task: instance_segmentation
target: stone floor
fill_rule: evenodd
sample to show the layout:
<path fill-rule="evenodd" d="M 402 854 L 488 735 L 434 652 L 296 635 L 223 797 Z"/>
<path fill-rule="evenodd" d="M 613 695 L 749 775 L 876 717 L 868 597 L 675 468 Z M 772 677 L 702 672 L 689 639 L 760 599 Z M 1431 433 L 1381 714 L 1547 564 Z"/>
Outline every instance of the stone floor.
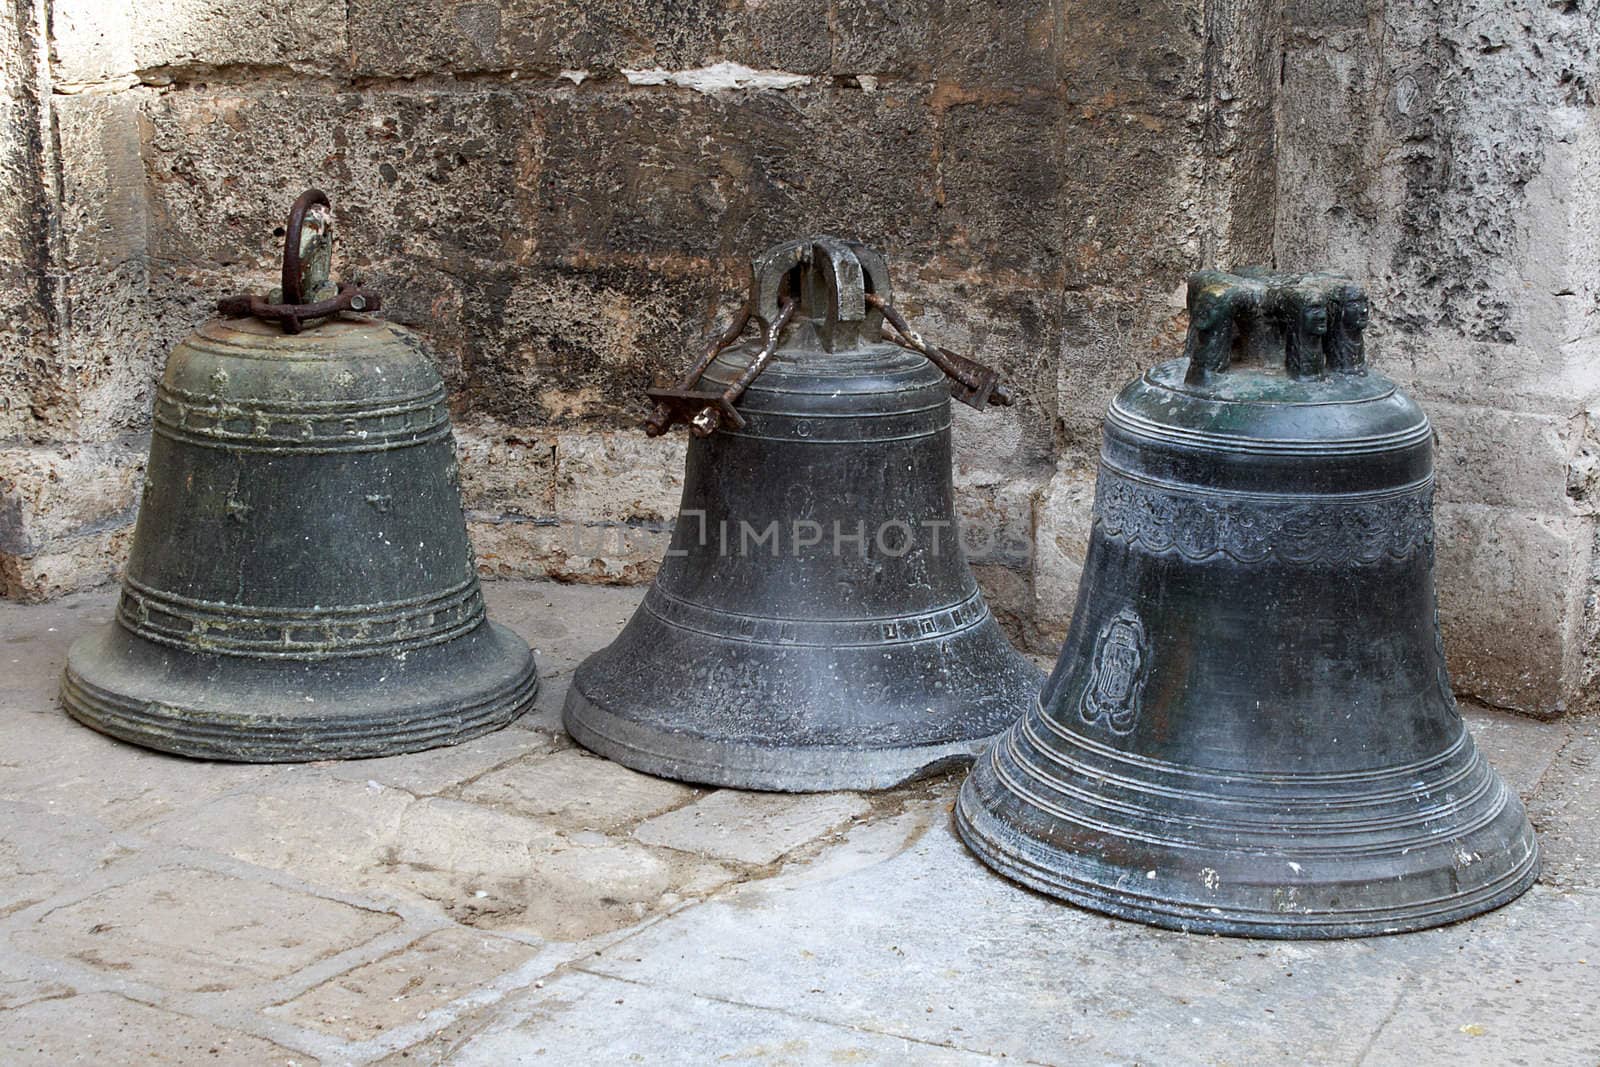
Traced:
<path fill-rule="evenodd" d="M 559 730 L 559 706 L 575 663 L 615 633 L 640 591 L 503 582 L 488 585 L 492 610 L 534 643 L 546 682 L 536 710 L 516 726 L 457 748 L 380 761 L 261 767 L 208 764 L 147 753 L 81 729 L 55 708 L 55 685 L 69 641 L 109 618 L 110 593 L 85 594 L 43 607 L 0 606 L 0 1063 L 317 1064 L 903 1063 L 1416 1064 L 1600 1063 L 1600 723 L 1544 724 L 1483 710 L 1469 712 L 1480 743 L 1530 803 L 1548 855 L 1544 881 L 1520 901 L 1474 922 L 1425 933 L 1344 943 L 1276 943 L 1175 935 L 1064 907 L 993 877 L 964 853 L 949 827 L 955 777 L 879 795 L 776 796 L 697 790 L 640 776 L 575 750 Z"/>

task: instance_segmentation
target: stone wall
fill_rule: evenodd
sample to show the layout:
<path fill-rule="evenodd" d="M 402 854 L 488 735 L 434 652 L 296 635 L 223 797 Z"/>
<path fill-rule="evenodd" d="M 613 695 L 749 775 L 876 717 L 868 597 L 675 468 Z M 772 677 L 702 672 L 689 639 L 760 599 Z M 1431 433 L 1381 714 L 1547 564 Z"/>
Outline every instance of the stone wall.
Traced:
<path fill-rule="evenodd" d="M 1596 422 L 1600 405 L 1600 5 L 1591 0 L 1508 5 L 1496 0 L 1393 0 L 1369 6 L 1349 0 L 1298 0 L 1288 5 L 1279 121 L 1276 259 L 1288 267 L 1337 262 L 1369 284 L 1375 310 L 1372 341 L 1379 366 L 1415 393 L 1435 423 L 1439 464 L 1438 535 L 1441 605 L 1456 685 L 1490 703 L 1551 715 L 1568 708 L 1593 679 L 1597 463 Z"/>
<path fill-rule="evenodd" d="M 1546 714 L 1572 702 L 1583 676 L 1596 445 L 1585 364 L 1596 322 L 1596 189 L 1592 0 L 1503 15 L 1456 0 L 1442 23 L 1431 4 L 1246 0 L 599 0 L 240 0 L 7 0 L 0 14 L 5 91 L 0 139 L 0 581 L 7 596 L 36 599 L 109 579 L 121 558 L 139 482 L 152 386 L 167 347 L 202 319 L 217 293 L 268 285 L 277 253 L 274 227 L 295 191 L 316 183 L 340 209 L 343 271 L 382 291 L 391 317 L 426 334 L 454 393 L 469 516 L 485 573 L 608 582 L 648 580 L 675 508 L 683 442 L 642 437 L 640 389 L 654 374 L 679 369 L 735 299 L 748 253 L 781 238 L 822 230 L 857 235 L 889 252 L 900 304 L 926 334 L 1001 367 L 1023 400 L 1016 409 L 957 413 L 958 479 L 965 510 L 1011 533 L 980 564 L 980 578 L 1016 638 L 1045 650 L 1063 634 L 1084 545 L 1100 413 L 1121 382 L 1179 347 L 1182 276 L 1203 262 L 1332 262 L 1371 282 L 1380 314 L 1374 360 L 1418 390 L 1440 422 L 1443 612 L 1462 688 L 1493 701 Z"/>

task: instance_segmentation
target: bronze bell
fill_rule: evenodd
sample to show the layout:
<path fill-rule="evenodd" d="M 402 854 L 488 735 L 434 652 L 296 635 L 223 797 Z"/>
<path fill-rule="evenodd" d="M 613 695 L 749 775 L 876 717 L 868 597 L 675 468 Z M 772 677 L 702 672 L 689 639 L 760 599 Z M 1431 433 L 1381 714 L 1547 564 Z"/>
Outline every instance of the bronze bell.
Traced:
<path fill-rule="evenodd" d="M 1067 643 L 1040 697 L 975 767 L 957 803 L 957 825 L 970 847 L 993 868 L 1035 889 L 1118 916 L 1183 930 L 1281 938 L 1345 937 L 1415 929 L 1458 920 L 1507 903 L 1532 885 L 1539 867 L 1536 843 L 1521 802 L 1478 753 L 1451 693 L 1435 610 L 1432 435 L 1426 415 L 1393 382 L 1365 367 L 1367 296 L 1346 278 L 1251 271 L 1198 273 L 1189 279 L 1189 337 L 1185 357 L 1157 366 L 1119 393 L 1106 417 L 1089 548 Z"/>
<path fill-rule="evenodd" d="M 653 389 L 652 435 L 681 420 L 692 427 L 682 502 L 669 550 L 643 604 L 614 643 L 579 666 L 565 706 L 565 726 L 579 744 L 630 767 L 665 777 L 732 787 L 794 791 L 883 788 L 970 759 L 1038 688 L 1041 674 L 1008 644 L 979 591 L 959 545 L 951 476 L 951 395 L 977 407 L 1010 399 L 991 370 L 921 340 L 894 310 L 885 260 L 861 244 L 820 237 L 784 243 L 755 257 L 749 303 L 678 387 Z M 753 319 L 760 335 L 747 344 L 734 344 Z"/>
<path fill-rule="evenodd" d="M 332 243 L 325 196 L 313 189 L 294 203 L 287 228 L 282 293 L 269 300 L 246 296 L 221 301 L 222 314 L 175 347 L 158 389 L 144 493 L 114 624 L 72 646 L 61 692 L 67 711 L 91 727 L 141 745 L 191 756 L 255 762 L 379 756 L 451 744 L 507 724 L 529 706 L 539 682 L 529 649 L 515 634 L 487 620 L 460 504 L 453 439 L 443 383 L 415 336 L 400 327 L 353 313 L 378 309 L 379 299 L 364 288 L 328 282 Z"/>

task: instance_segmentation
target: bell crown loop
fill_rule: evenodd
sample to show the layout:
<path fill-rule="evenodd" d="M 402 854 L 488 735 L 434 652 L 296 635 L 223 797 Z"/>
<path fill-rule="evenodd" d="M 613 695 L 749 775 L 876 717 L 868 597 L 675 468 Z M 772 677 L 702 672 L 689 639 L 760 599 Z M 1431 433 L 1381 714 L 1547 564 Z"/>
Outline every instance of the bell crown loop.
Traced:
<path fill-rule="evenodd" d="M 752 257 L 749 298 L 726 329 L 713 338 L 693 367 L 674 386 L 656 385 L 646 391 L 654 406 L 644 428 L 652 438 L 666 432 L 676 422 L 686 422 L 695 436 L 706 437 L 725 426 L 743 430 L 747 422 L 734 406 L 745 390 L 773 360 L 778 350 L 827 353 L 865 351 L 884 341 L 921 354 L 948 376 L 950 396 L 979 411 L 989 404 L 1010 405 L 1014 400 L 993 369 L 924 340 L 893 307 L 887 261 L 881 253 L 859 242 L 821 235 L 785 241 Z M 739 340 L 751 319 L 761 324 L 764 344 L 732 383 L 720 392 L 704 389 L 698 383 L 719 354 Z"/>
<path fill-rule="evenodd" d="M 831 352 L 848 350 L 876 342 L 883 326 L 883 312 L 867 299 L 872 294 L 887 302 L 890 295 L 890 281 L 885 257 L 862 244 L 824 235 L 784 242 L 753 257 L 750 302 L 752 316 L 768 326 L 777 320 L 786 298 L 796 303 L 787 337 L 779 343 L 784 348 L 818 348 Z"/>
<path fill-rule="evenodd" d="M 1299 381 L 1326 380 L 1330 371 L 1340 375 L 1361 375 L 1366 373 L 1364 334 L 1370 311 L 1365 289 L 1348 278 L 1324 272 L 1282 273 L 1258 266 L 1247 266 L 1233 272 L 1211 269 L 1190 274 L 1187 290 L 1188 330 L 1184 354 L 1188 365 L 1184 380 L 1191 385 L 1212 385 L 1243 353 L 1257 356 L 1262 365 L 1281 363 L 1289 378 Z"/>
<path fill-rule="evenodd" d="M 297 334 L 310 322 L 328 319 L 346 311 L 367 312 L 381 309 L 381 297 L 374 292 L 348 282 L 331 281 L 331 261 L 334 242 L 330 200 L 325 192 L 314 188 L 304 192 L 292 203 L 285 226 L 280 289 L 263 298 L 250 293 L 220 298 L 217 312 L 227 318 L 251 317 L 279 324 L 285 333 Z M 326 209 L 315 217 L 311 215 L 313 208 Z"/>

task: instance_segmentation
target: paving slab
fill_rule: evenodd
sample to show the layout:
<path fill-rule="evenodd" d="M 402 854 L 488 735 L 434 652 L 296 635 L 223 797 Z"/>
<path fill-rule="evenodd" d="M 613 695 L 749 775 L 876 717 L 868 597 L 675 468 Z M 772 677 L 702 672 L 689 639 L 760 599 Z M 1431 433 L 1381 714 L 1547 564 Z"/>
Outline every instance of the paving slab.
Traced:
<path fill-rule="evenodd" d="M 1525 982 L 1543 981 L 1537 956 L 1525 968 L 1508 944 L 1568 932 L 1578 945 L 1593 936 L 1593 920 L 1573 928 L 1572 920 L 1590 901 L 1553 909 L 1542 893 L 1484 921 L 1427 933 L 1346 942 L 1275 942 L 1188 936 L 1101 917 L 1028 892 L 990 874 L 960 846 L 949 825 L 951 788 L 894 821 L 917 831 L 896 836 L 875 825 L 814 865 L 735 889 L 624 941 L 583 966 L 640 984 L 766 1009 L 798 1011 L 810 1018 L 988 1054 L 1048 1062 L 1247 1063 L 1354 1063 L 1365 1053 L 1419 983 L 1443 966 L 1465 986 L 1485 963 L 1461 968 L 1463 947 L 1482 942 L 1472 950 Z M 1508 995 L 1475 1015 L 1478 1026 L 1548 1025 L 1556 1046 L 1571 1048 L 1570 1005 Z"/>
<path fill-rule="evenodd" d="M 879 795 L 776 796 L 701 790 L 643 777 L 577 750 L 559 731 L 561 702 L 577 662 L 613 637 L 643 590 L 506 581 L 485 584 L 492 612 L 532 639 L 546 678 L 536 708 L 513 728 L 449 749 L 386 760 L 260 767 L 180 760 L 117 743 L 75 724 L 55 706 L 57 678 L 70 640 L 111 618 L 112 589 L 38 607 L 0 606 L 0 1063 L 222 1062 L 339 1064 L 680 1062 L 843 1063 L 1444 1063 L 1594 1064 L 1600 886 L 1600 720 L 1542 723 L 1468 705 L 1462 709 L 1486 754 L 1529 802 L 1546 853 L 1545 883 L 1507 909 L 1445 930 L 1349 943 L 1285 943 L 1190 937 L 1127 924 L 1065 906 L 995 878 L 961 848 L 948 823 L 959 774 Z"/>
<path fill-rule="evenodd" d="M 1499 711 L 1462 700 L 1460 707 L 1462 716 L 1484 756 L 1510 786 L 1525 797 L 1533 791 L 1567 740 L 1574 726 L 1566 721 L 1547 722 Z"/>
<path fill-rule="evenodd" d="M 1571 735 L 1529 801 L 1529 814 L 1540 839 L 1543 856 L 1542 881 L 1552 885 L 1600 887 L 1600 724 L 1587 720 L 1573 726 Z"/>
<path fill-rule="evenodd" d="M 405 791 L 417 796 L 431 796 L 457 791 L 462 785 L 514 761 L 552 751 L 556 744 L 551 736 L 530 731 L 502 729 L 458 744 L 406 755 L 363 760 L 325 761 L 307 765 L 332 777 L 363 784 L 370 782 Z"/>
<path fill-rule="evenodd" d="M 291 1051 L 259 1037 L 107 993 L 87 993 L 81 996 L 36 1002 L 0 1017 L 0 1061 L 11 1067 L 59 1067 L 64 1064 L 83 1064 L 101 1067 L 112 1064 L 155 1063 L 180 1064 L 203 1063 L 226 1067 L 315 1067 L 316 1057 Z"/>
<path fill-rule="evenodd" d="M 561 979 L 510 1009 L 501 1023 L 450 1051 L 413 1051 L 404 1063 L 447 1063 L 457 1067 L 507 1067 L 524 1064 L 679 1064 L 712 1063 L 778 1065 L 843 1064 L 925 1064 L 934 1067 L 997 1063 L 994 1058 L 899 1037 L 826 1024 L 798 1013 L 755 1008 L 578 972 Z"/>
<path fill-rule="evenodd" d="M 126 854 L 129 850 L 117 842 L 106 827 L 90 819 L 54 812 L 34 805 L 0 802 L 0 917 L 52 897 L 79 878 Z"/>
<path fill-rule="evenodd" d="M 567 677 L 586 656 L 611 642 L 632 615 L 646 591 L 645 587 L 517 581 L 485 581 L 482 586 L 490 616 L 520 634 L 535 651 L 542 677 Z"/>
<path fill-rule="evenodd" d="M 174 867 L 160 869 L 53 910 L 11 934 L 13 945 L 39 956 L 73 960 L 95 970 L 169 990 L 216 992 L 264 984 L 360 945 L 397 926 L 399 918 L 264 882 L 239 878 L 204 869 Z"/>
<path fill-rule="evenodd" d="M 530 944 L 456 928 L 447 928 L 428 935 L 393 954 L 330 979 L 290 1001 L 267 1009 L 268 1014 L 352 1041 L 367 1040 L 393 1028 L 419 1020 L 537 957 L 540 950 Z"/>
<path fill-rule="evenodd" d="M 576 940 L 629 926 L 690 896 L 707 892 L 735 877 L 735 873 L 704 857 L 686 856 L 594 832 L 566 830 L 553 823 L 451 798 L 421 797 L 371 781 L 364 783 L 332 779 L 305 767 L 293 787 L 265 787 L 219 799 L 191 814 L 164 821 L 156 830 L 167 841 L 210 848 L 239 860 L 288 873 L 316 887 L 348 893 L 374 893 L 385 899 L 430 901 L 457 922 L 542 938 Z"/>
<path fill-rule="evenodd" d="M 794 795 L 754 793 L 721 789 L 692 804 L 645 821 L 634 832 L 635 838 L 642 842 L 756 866 L 773 863 L 791 851 L 817 839 L 870 810 L 871 805 L 861 796 L 849 793 Z"/>
<path fill-rule="evenodd" d="M 530 816 L 545 817 L 562 826 L 584 829 L 608 830 L 630 824 L 696 799 L 702 792 L 680 784 L 644 775 L 575 748 L 544 757 L 519 760 L 481 777 L 462 790 L 464 799 Z"/>
<path fill-rule="evenodd" d="M 1408 978 L 1396 1006 L 1370 1042 L 1362 1063 L 1387 1067 L 1410 1067 L 1420 1061 L 1450 1064 L 1538 1064 L 1542 1067 L 1591 1067 L 1600 1062 L 1600 1021 L 1587 997 L 1575 993 L 1600 985 L 1600 890 L 1565 891 L 1539 885 L 1518 903 L 1431 936 L 1445 950 L 1432 966 L 1422 959 Z"/>

